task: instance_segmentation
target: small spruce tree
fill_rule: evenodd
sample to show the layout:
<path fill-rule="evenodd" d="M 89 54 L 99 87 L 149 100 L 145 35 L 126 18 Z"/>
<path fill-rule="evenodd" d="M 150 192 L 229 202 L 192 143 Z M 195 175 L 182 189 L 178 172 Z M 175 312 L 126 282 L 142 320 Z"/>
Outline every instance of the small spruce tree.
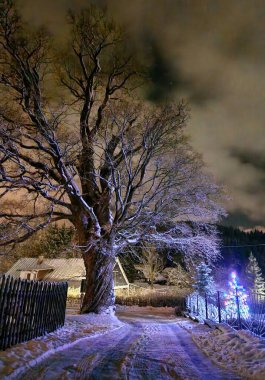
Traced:
<path fill-rule="evenodd" d="M 202 262 L 201 262 L 196 269 L 195 276 L 193 277 L 194 281 L 193 287 L 198 293 L 202 295 L 206 294 L 211 295 L 215 293 L 215 285 L 213 277 L 211 274 L 212 270 L 206 263 Z"/>
<path fill-rule="evenodd" d="M 246 270 L 247 276 L 249 280 L 251 285 L 250 286 L 251 291 L 257 293 L 264 295 L 265 295 L 265 283 L 261 270 L 255 257 L 251 251 L 249 258 L 248 264 Z"/>

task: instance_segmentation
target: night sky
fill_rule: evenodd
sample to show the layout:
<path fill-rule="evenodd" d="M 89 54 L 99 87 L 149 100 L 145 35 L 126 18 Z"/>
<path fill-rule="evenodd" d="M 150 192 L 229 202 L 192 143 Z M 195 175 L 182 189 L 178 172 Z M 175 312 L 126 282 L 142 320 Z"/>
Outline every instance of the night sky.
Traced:
<path fill-rule="evenodd" d="M 265 48 L 265 0 L 141 0 L 107 0 L 93 2 L 106 7 L 111 15 L 126 26 L 129 34 L 139 53 L 149 59 L 148 71 L 153 83 L 145 90 L 145 96 L 149 101 L 156 102 L 185 98 L 190 104 L 192 117 L 190 122 L 189 131 L 194 147 L 203 154 L 206 164 L 215 176 L 217 181 L 224 184 L 230 196 L 227 206 L 230 215 L 226 223 L 247 228 L 257 226 L 265 226 Z M 44 23 L 61 39 L 65 38 L 67 31 L 65 13 L 68 8 L 77 8 L 88 4 L 88 0 L 20 0 L 21 8 L 25 17 L 32 23 Z"/>

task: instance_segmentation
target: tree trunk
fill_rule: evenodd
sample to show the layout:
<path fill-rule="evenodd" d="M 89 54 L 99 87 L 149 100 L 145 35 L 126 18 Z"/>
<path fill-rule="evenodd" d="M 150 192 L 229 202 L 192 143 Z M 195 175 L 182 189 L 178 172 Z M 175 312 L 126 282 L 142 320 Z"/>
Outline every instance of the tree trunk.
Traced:
<path fill-rule="evenodd" d="M 150 273 L 150 286 L 152 290 L 154 287 L 154 273 L 152 270 Z"/>
<path fill-rule="evenodd" d="M 115 259 L 111 249 L 109 250 L 101 248 L 95 248 L 83 253 L 83 257 L 86 270 L 86 290 L 81 309 L 81 313 L 86 313 L 93 312 L 97 313 L 106 312 L 113 312 L 115 303 L 114 291 L 113 270 L 115 263 Z"/>

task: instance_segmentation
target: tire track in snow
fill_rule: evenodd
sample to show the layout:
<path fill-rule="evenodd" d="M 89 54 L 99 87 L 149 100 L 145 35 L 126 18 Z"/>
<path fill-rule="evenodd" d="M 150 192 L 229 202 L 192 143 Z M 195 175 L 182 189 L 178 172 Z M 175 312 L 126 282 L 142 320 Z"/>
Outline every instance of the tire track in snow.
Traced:
<path fill-rule="evenodd" d="M 199 350 L 192 340 L 190 335 L 181 327 L 177 324 L 169 326 L 173 332 L 175 339 L 176 344 L 178 344 L 188 356 L 193 366 L 195 366 L 200 374 L 200 379 L 211 380 L 242 380 L 242 378 L 228 371 L 217 366 L 210 361 L 204 353 Z"/>
<path fill-rule="evenodd" d="M 139 372 L 139 376 L 135 379 L 181 379 L 196 380 L 201 379 L 197 370 L 193 367 L 192 363 L 187 361 L 187 357 L 177 345 L 171 330 L 168 324 L 162 324 L 156 323 L 156 324 L 145 325 L 145 333 L 148 333 L 147 338 L 140 349 L 137 353 L 137 357 L 138 369 L 139 365 L 148 369 L 147 375 L 146 377 L 140 376 L 141 370 Z M 134 366 L 134 374 L 137 372 Z M 133 378 L 133 376 L 129 378 Z"/>
<path fill-rule="evenodd" d="M 81 342 L 70 348 L 50 356 L 50 357 L 38 365 L 33 367 L 25 373 L 23 375 L 19 380 L 36 380 L 79 379 L 92 379 L 91 373 L 95 367 L 100 366 L 100 364 L 104 359 L 104 357 L 112 352 L 121 340 L 130 339 L 130 330 L 127 325 L 119 329 L 119 332 L 113 331 L 106 333 L 104 337 L 100 336 L 93 338 L 89 338 Z M 108 379 L 112 379 L 112 377 L 108 377 Z"/>
<path fill-rule="evenodd" d="M 130 325 L 125 327 L 126 331 L 126 335 L 120 338 L 117 343 L 108 350 L 104 352 L 103 357 L 94 364 L 93 369 L 89 371 L 89 375 L 87 378 L 88 372 L 84 378 L 93 380 L 100 379 L 125 379 L 129 378 L 128 375 L 127 363 L 130 362 L 142 338 L 142 332 L 140 324 L 133 324 L 133 329 Z M 86 361 L 86 358 L 83 359 Z M 89 365 L 89 362 L 86 363 Z"/>
<path fill-rule="evenodd" d="M 123 314 L 122 318 L 127 324 L 116 331 L 111 331 L 103 336 L 99 336 L 79 343 L 68 349 L 52 356 L 44 362 L 24 374 L 23 379 L 32 380 L 73 380 L 117 380 L 171 380 L 239 380 L 240 378 L 216 366 L 195 346 L 189 334 L 177 324 L 177 320 L 171 321 L 161 317 L 145 315 L 143 310 L 142 315 L 135 315 L 131 313 Z"/>

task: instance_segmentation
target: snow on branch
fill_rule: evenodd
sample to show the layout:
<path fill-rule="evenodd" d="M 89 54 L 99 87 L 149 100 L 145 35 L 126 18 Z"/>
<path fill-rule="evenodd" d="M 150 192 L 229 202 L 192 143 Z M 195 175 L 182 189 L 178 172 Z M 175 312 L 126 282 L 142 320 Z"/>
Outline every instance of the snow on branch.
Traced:
<path fill-rule="evenodd" d="M 205 171 L 201 157 L 194 151 L 185 134 L 185 128 L 189 119 L 189 113 L 185 103 L 169 104 L 158 107 L 147 105 L 143 102 L 136 102 L 134 89 L 142 82 L 143 72 L 127 47 L 122 30 L 106 18 L 102 12 L 93 7 L 76 14 L 68 14 L 71 31 L 67 48 L 55 53 L 49 33 L 44 28 L 32 30 L 21 19 L 11 2 L 5 1 L 0 18 L 0 40 L 1 48 L 0 87 L 8 101 L 2 100 L 0 106 L 0 198 L 3 206 L 16 196 L 23 199 L 20 206 L 2 207 L 0 218 L 8 231 L 17 231 L 13 236 L 3 241 L 15 242 L 15 234 L 20 242 L 55 220 L 66 219 L 74 225 L 77 235 L 78 244 L 87 253 L 98 247 L 103 250 L 109 248 L 110 255 L 121 250 L 129 243 L 137 244 L 143 237 L 158 245 L 173 246 L 184 252 L 188 260 L 190 254 L 215 258 L 218 253 L 218 240 L 211 226 L 224 213 L 219 203 L 220 189 Z M 51 75 L 58 79 L 54 84 L 56 99 L 51 99 L 48 84 Z M 68 94 L 61 90 L 62 84 Z"/>

